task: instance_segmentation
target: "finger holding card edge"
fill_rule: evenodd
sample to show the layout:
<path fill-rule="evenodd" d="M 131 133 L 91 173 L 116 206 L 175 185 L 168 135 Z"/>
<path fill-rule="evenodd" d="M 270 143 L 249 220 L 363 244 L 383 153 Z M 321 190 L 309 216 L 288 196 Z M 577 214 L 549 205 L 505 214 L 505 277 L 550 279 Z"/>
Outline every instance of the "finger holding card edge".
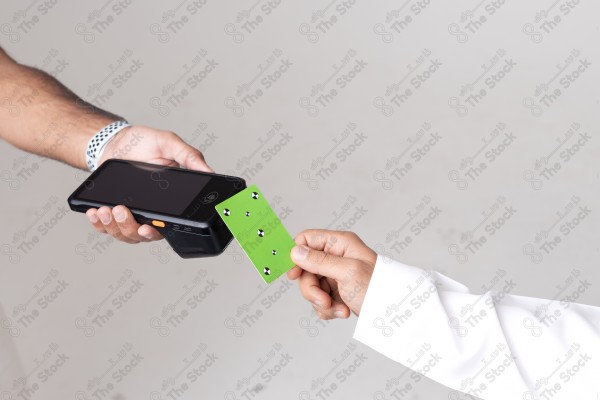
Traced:
<path fill-rule="evenodd" d="M 299 266 L 295 265 L 294 267 L 287 272 L 287 275 L 288 279 L 293 280 L 297 280 L 301 276 L 303 271 Z"/>

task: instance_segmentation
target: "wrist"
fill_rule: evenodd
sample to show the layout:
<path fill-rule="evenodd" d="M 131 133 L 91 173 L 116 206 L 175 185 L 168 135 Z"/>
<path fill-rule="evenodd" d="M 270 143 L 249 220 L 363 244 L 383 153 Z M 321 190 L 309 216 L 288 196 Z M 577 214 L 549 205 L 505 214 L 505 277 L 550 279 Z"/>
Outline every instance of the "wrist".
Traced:
<path fill-rule="evenodd" d="M 128 153 L 127 149 L 127 145 L 123 141 L 128 137 L 130 132 L 133 128 L 133 126 L 129 126 L 125 127 L 116 134 L 113 137 L 106 145 L 103 152 L 101 156 L 97 162 L 97 167 L 98 167 L 107 160 L 113 158 L 124 159 L 126 154 Z"/>
<path fill-rule="evenodd" d="M 89 140 L 85 151 L 87 168 L 92 172 L 100 165 L 100 161 L 104 159 L 103 155 L 109 145 L 119 133 L 130 126 L 128 122 L 124 120 L 117 120 L 107 125 L 100 130 L 93 136 Z"/>

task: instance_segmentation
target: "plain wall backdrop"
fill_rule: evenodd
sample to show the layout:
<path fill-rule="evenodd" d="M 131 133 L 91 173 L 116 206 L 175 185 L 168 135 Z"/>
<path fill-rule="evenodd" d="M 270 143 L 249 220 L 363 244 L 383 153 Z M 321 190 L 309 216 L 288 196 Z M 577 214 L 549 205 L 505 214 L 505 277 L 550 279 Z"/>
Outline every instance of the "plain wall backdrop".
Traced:
<path fill-rule="evenodd" d="M 310 227 L 353 230 L 377 251 L 409 264 L 435 269 L 469 286 L 476 293 L 493 290 L 551 299 L 554 308 L 567 296 L 600 307 L 598 258 L 599 186 L 599 3 L 594 1 L 353 1 L 349 0 L 311 1 L 129 1 L 3 0 L 0 6 L 0 45 L 19 61 L 46 70 L 86 100 L 139 124 L 172 130 L 203 151 L 209 164 L 219 172 L 241 176 L 262 189 L 292 235 Z M 235 241 L 220 258 L 182 260 L 163 242 L 127 246 L 94 233 L 85 216 L 68 211 L 66 198 L 87 177 L 87 172 L 19 151 L 3 141 L 0 145 L 0 301 L 3 311 L 0 333 L 0 398 L 16 400 L 21 392 L 34 399 L 310 399 L 464 399 L 456 393 L 389 360 L 352 339 L 355 317 L 342 321 L 320 322 L 286 277 L 266 287 Z M 23 107 L 28 88 L 8 99 Z M 0 99 L 0 118 L 12 118 L 5 99 Z M 63 129 L 58 125 L 39 129 Z"/>

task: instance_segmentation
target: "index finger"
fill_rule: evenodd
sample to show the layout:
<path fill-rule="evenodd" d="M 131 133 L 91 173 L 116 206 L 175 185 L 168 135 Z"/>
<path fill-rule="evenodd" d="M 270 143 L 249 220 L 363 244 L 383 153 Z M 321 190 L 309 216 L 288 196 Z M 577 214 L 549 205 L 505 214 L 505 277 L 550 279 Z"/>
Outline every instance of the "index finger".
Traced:
<path fill-rule="evenodd" d="M 309 229 L 301 232 L 296 236 L 294 240 L 297 245 L 304 245 L 316 250 L 334 253 L 337 249 L 337 253 L 344 250 L 343 245 L 343 241 L 340 241 L 340 232 L 336 231 L 321 229 Z M 341 256 L 342 254 L 335 254 Z"/>
<path fill-rule="evenodd" d="M 214 173 L 214 171 L 206 162 L 203 154 L 199 150 L 184 142 L 181 138 L 174 134 L 173 134 L 172 138 L 167 144 L 166 150 L 171 153 L 170 156 L 178 163 L 185 168 L 190 169 Z"/>
<path fill-rule="evenodd" d="M 360 251 L 360 246 L 366 246 L 362 240 L 354 233 L 349 231 L 338 231 L 322 229 L 308 229 L 299 233 L 294 240 L 297 245 L 305 245 L 312 249 L 322 251 L 336 256 L 362 259 L 363 257 Z"/>

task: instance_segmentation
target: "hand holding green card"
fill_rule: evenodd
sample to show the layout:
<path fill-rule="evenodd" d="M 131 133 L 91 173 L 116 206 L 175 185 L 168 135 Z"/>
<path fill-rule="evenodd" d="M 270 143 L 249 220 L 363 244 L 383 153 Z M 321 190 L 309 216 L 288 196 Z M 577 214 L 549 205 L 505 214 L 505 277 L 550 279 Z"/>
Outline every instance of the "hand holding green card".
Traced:
<path fill-rule="evenodd" d="M 239 243 L 265 282 L 271 283 L 294 266 L 289 254 L 295 243 L 256 185 L 253 185 L 215 206 L 216 210 Z"/>

